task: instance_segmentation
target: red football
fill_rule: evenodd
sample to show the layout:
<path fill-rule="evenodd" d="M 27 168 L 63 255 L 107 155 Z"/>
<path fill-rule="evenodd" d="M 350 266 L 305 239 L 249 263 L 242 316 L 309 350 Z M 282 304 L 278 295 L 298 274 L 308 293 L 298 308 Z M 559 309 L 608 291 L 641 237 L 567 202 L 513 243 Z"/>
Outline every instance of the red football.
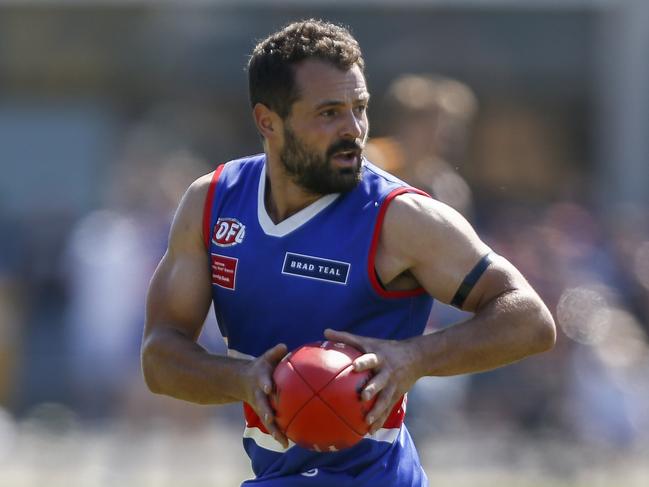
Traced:
<path fill-rule="evenodd" d="M 375 397 L 368 401 L 362 401 L 360 395 L 361 390 L 372 375 L 371 371 L 355 372 L 352 365 L 353 360 L 363 354 L 359 350 L 347 344 L 326 341 L 303 345 L 285 356 L 275 369 L 273 376 L 277 392 L 270 399 L 276 414 L 276 422 L 288 438 L 302 447 L 317 451 L 335 451 L 352 446 L 361 440 L 368 431 L 368 426 L 364 418 L 375 402 Z"/>

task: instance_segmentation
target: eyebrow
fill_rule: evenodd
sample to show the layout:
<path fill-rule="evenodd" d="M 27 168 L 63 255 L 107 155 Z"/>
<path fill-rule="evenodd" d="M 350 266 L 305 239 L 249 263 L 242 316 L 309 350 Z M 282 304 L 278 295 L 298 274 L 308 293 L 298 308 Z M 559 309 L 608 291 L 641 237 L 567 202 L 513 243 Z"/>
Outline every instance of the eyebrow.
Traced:
<path fill-rule="evenodd" d="M 325 100 L 316 105 L 316 110 L 318 110 L 326 107 L 335 106 L 339 106 L 347 104 L 340 100 Z M 354 104 L 361 102 L 369 103 L 370 95 L 366 94 L 354 100 Z"/>

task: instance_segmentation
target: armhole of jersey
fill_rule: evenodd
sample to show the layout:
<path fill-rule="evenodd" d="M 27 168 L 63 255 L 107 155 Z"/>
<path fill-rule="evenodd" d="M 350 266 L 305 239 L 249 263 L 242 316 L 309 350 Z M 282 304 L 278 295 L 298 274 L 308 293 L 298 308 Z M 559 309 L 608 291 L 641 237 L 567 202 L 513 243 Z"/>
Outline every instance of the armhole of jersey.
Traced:
<path fill-rule="evenodd" d="M 212 213 L 215 191 L 220 175 L 225 165 L 221 165 L 214 171 L 206 197 L 204 205 L 203 216 L 203 237 L 206 250 L 209 251 L 210 235 L 210 228 Z"/>
<path fill-rule="evenodd" d="M 383 201 L 379 210 L 370 246 L 367 271 L 372 287 L 377 294 L 384 298 L 404 298 L 418 296 L 426 292 L 421 286 L 413 290 L 395 291 L 386 290 L 379 281 L 375 269 L 375 260 L 380 234 L 387 209 L 391 201 L 396 197 L 405 193 L 414 193 L 430 197 L 426 192 L 410 187 L 400 187 L 390 192 Z"/>

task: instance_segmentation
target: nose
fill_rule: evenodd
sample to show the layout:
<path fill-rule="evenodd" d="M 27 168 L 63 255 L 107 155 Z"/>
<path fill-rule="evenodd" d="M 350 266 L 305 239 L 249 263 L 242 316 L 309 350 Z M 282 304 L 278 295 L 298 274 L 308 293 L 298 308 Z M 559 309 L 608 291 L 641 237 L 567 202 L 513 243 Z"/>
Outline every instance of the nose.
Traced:
<path fill-rule="evenodd" d="M 350 110 L 344 118 L 340 134 L 341 138 L 350 139 L 357 139 L 362 138 L 366 127 L 365 121 L 363 117 L 359 117 L 355 114 L 353 110 Z"/>

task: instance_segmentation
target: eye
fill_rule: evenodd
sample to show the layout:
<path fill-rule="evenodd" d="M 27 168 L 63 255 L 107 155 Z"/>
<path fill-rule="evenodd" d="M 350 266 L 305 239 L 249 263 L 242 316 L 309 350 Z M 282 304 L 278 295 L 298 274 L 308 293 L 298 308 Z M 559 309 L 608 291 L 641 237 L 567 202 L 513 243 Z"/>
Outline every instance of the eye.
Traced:
<path fill-rule="evenodd" d="M 360 114 L 362 114 L 366 112 L 367 110 L 367 105 L 359 105 L 355 107 L 355 111 Z"/>
<path fill-rule="evenodd" d="M 337 112 L 336 111 L 335 109 L 327 109 L 320 112 L 320 116 L 324 117 L 325 118 L 331 118 L 335 116 Z"/>

